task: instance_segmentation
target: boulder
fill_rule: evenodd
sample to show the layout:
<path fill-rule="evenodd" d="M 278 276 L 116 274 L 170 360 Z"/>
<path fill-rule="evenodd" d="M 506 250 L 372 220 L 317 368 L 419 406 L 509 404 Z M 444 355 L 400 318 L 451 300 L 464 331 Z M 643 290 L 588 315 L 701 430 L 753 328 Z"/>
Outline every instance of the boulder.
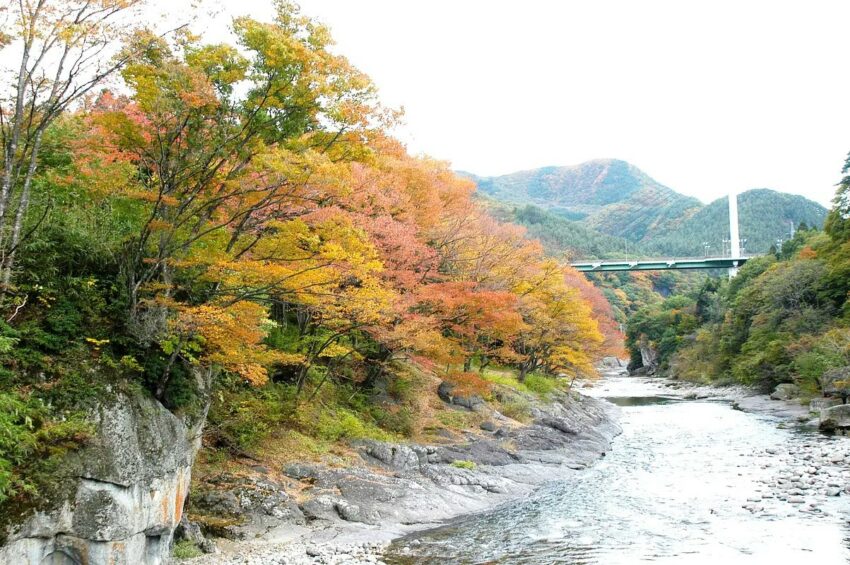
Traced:
<path fill-rule="evenodd" d="M 189 521 L 185 515 L 178 524 L 174 531 L 174 541 L 188 541 L 194 544 L 205 553 L 216 553 L 216 547 L 214 542 L 205 538 L 198 523 Z"/>
<path fill-rule="evenodd" d="M 783 383 L 778 385 L 770 396 L 771 399 L 776 400 L 788 400 L 795 398 L 799 395 L 799 388 L 795 384 L 789 383 Z"/>
<path fill-rule="evenodd" d="M 455 394 L 456 385 L 446 381 L 442 381 L 438 388 L 438 395 L 445 403 L 463 407 L 470 410 L 475 410 L 485 404 L 483 399 L 477 395 L 464 396 Z"/>
<path fill-rule="evenodd" d="M 833 406 L 839 405 L 843 402 L 838 398 L 815 398 L 810 401 L 810 411 L 814 413 L 819 413 L 824 410 Z"/>
<path fill-rule="evenodd" d="M 301 509 L 295 501 L 286 491 L 285 485 L 265 475 L 238 476 L 226 473 L 206 479 L 204 486 L 192 493 L 191 508 L 193 518 L 199 521 L 204 534 L 216 537 L 224 537 L 230 539 L 243 539 L 253 536 L 259 531 L 263 531 L 285 524 L 304 524 L 306 519 Z"/>
<path fill-rule="evenodd" d="M 846 429 L 850 428 L 850 404 L 845 405 L 843 404 L 827 408 L 821 411 L 819 427 L 824 431 L 832 431 Z"/>
<path fill-rule="evenodd" d="M 485 421 L 480 424 L 479 427 L 481 430 L 489 432 L 495 432 L 497 428 L 497 426 L 491 421 Z"/>
<path fill-rule="evenodd" d="M 602 359 L 601 364 L 603 368 L 616 369 L 623 368 L 625 365 L 622 360 L 614 356 L 607 356 Z"/>
<path fill-rule="evenodd" d="M 825 371 L 819 380 L 822 389 L 825 395 L 846 398 L 850 393 L 850 365 L 845 367 L 835 368 Z"/>

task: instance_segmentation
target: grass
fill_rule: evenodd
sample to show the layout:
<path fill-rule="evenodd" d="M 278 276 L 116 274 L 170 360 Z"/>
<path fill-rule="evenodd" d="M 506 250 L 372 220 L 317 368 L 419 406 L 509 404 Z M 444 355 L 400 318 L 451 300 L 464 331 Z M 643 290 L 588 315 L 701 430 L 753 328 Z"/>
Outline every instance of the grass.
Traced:
<path fill-rule="evenodd" d="M 458 468 L 470 470 L 474 470 L 476 468 L 476 464 L 474 462 L 467 460 L 456 460 L 452 462 L 452 466 Z"/>
<path fill-rule="evenodd" d="M 451 429 L 462 430 L 468 429 L 474 427 L 482 421 L 482 416 L 477 413 L 449 408 L 436 412 L 436 419 L 444 426 Z"/>
<path fill-rule="evenodd" d="M 519 392 L 528 393 L 532 392 L 526 385 L 518 380 L 516 372 L 508 369 L 486 369 L 482 374 L 483 379 L 495 384 L 510 388 Z"/>
<path fill-rule="evenodd" d="M 488 369 L 483 372 L 482 377 L 489 382 L 509 388 L 521 393 L 529 394 L 533 394 L 542 399 L 546 399 L 554 391 L 560 388 L 557 380 L 537 373 L 533 373 L 526 375 L 524 382 L 519 381 L 516 371 L 509 369 L 499 368 L 497 369 Z"/>
<path fill-rule="evenodd" d="M 498 404 L 499 412 L 508 417 L 519 422 L 527 423 L 532 419 L 531 404 L 526 398 L 518 395 L 511 395 L 513 396 L 503 398 Z"/>

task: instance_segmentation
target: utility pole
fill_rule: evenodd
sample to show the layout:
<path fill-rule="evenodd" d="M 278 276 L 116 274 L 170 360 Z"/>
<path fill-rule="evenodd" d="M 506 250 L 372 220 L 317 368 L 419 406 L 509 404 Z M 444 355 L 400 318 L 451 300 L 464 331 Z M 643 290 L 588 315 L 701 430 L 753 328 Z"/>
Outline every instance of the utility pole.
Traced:
<path fill-rule="evenodd" d="M 732 259 L 740 258 L 740 239 L 738 219 L 737 195 L 733 188 L 729 195 L 729 209 L 730 231 L 730 255 Z M 729 279 L 733 278 L 738 272 L 737 262 L 735 262 L 733 267 L 729 267 Z"/>

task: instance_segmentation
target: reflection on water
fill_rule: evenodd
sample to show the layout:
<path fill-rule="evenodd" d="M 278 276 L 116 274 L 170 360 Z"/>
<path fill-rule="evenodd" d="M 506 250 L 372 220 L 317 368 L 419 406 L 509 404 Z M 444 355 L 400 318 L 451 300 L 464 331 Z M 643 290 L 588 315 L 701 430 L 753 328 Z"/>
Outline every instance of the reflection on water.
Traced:
<path fill-rule="evenodd" d="M 697 401 L 680 402 L 654 395 L 653 390 L 635 391 L 635 378 L 622 382 L 630 396 L 615 399 L 622 407 L 623 432 L 606 458 L 568 481 L 551 484 L 529 498 L 481 515 L 463 518 L 441 528 L 399 540 L 392 547 L 386 561 L 396 564 L 491 563 L 504 564 L 629 564 L 641 562 L 668 564 L 826 564 L 848 563 L 847 497 L 831 498 L 818 513 L 801 512 L 799 507 L 770 497 L 771 484 L 778 471 L 761 449 L 795 442 L 816 445 L 830 439 L 779 428 L 775 420 L 730 409 L 725 403 Z M 749 497 L 765 495 L 764 509 L 754 513 L 742 507 Z M 617 393 L 616 381 L 597 395 Z"/>

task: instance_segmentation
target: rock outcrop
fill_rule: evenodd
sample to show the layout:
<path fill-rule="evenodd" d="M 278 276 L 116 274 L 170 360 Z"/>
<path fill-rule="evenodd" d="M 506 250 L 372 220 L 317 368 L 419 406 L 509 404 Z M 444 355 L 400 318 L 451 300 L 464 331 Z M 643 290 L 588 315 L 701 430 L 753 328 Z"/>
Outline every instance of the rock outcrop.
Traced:
<path fill-rule="evenodd" d="M 783 383 L 776 386 L 775 390 L 771 393 L 770 398 L 774 400 L 789 400 L 797 397 L 800 393 L 799 389 L 796 384 L 788 383 Z"/>
<path fill-rule="evenodd" d="M 100 405 L 91 416 L 98 430 L 92 443 L 69 458 L 74 480 L 63 488 L 65 499 L 56 501 L 52 509 L 38 511 L 7 533 L 5 543 L 0 549 L 0 562 L 18 565 L 65 564 L 157 565 L 168 558 L 174 529 L 181 520 L 184 502 L 189 489 L 192 464 L 200 442 L 200 433 L 205 414 L 203 409 L 192 418 L 176 416 L 155 400 L 141 392 L 122 392 Z"/>
<path fill-rule="evenodd" d="M 821 411 L 819 425 L 821 430 L 826 431 L 844 431 L 850 429 L 850 404 L 842 404 L 826 408 Z"/>
<path fill-rule="evenodd" d="M 647 374 L 654 374 L 658 365 L 658 352 L 645 336 L 642 336 L 639 345 L 642 366 L 645 370 Z"/>
<path fill-rule="evenodd" d="M 365 465 L 340 467 L 308 463 L 291 463 L 280 469 L 283 478 L 225 479 L 211 481 L 209 495 L 193 495 L 193 510 L 236 518 L 227 537 L 253 538 L 266 532 L 289 530 L 317 521 L 330 527 L 372 528 L 379 524 L 384 531 L 402 530 L 416 524 L 431 524 L 467 513 L 480 511 L 529 493 L 540 485 L 588 466 L 609 449 L 611 439 L 620 432 L 612 405 L 577 394 L 558 393 L 549 403 L 537 403 L 532 408 L 533 421 L 529 425 L 507 424 L 504 416 L 497 415 L 502 426 L 482 433 L 467 433 L 463 442 L 437 445 L 402 444 L 365 440 L 351 443 L 363 459 Z"/>

